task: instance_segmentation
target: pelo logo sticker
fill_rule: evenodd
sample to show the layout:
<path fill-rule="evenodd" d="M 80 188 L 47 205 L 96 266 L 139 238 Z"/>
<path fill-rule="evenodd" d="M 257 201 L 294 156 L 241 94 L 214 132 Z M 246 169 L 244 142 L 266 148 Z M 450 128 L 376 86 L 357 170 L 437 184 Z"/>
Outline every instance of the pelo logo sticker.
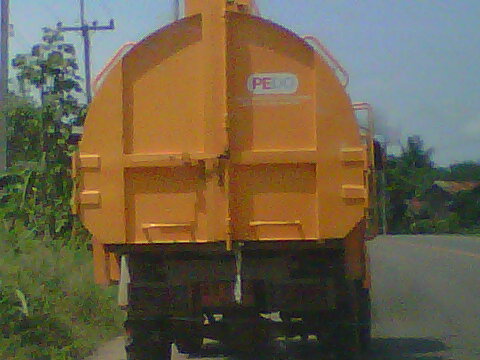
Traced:
<path fill-rule="evenodd" d="M 247 85 L 249 91 L 255 95 L 287 95 L 296 93 L 298 89 L 299 83 L 298 77 L 294 74 L 290 73 L 256 73 L 258 74 L 253 74 L 248 78 Z"/>

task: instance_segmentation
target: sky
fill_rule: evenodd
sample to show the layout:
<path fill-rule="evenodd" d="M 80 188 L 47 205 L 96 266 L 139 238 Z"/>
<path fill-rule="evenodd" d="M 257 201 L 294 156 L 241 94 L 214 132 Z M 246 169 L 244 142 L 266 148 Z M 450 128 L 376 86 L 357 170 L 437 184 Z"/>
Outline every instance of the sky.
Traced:
<path fill-rule="evenodd" d="M 262 16 L 286 27 L 301 35 L 311 34 L 319 38 L 340 61 L 350 74 L 349 93 L 353 101 L 369 101 L 375 108 L 380 128 L 399 134 L 402 141 L 411 135 L 421 135 L 427 147 L 434 148 L 434 160 L 437 165 L 444 166 L 461 161 L 480 161 L 480 0 L 257 0 Z M 96 74 L 121 45 L 130 41 L 137 41 L 156 29 L 170 22 L 173 17 L 173 0 L 86 0 L 86 14 L 89 21 L 98 20 L 99 24 L 108 23 L 110 18 L 115 18 L 116 30 L 93 33 L 92 44 L 92 74 Z M 11 41 L 10 54 L 26 53 L 40 39 L 42 26 L 54 27 L 60 20 L 66 25 L 79 25 L 79 0 L 10 0 L 11 11 L 10 22 L 14 25 L 15 33 Z M 66 40 L 75 44 L 81 59 L 83 55 L 80 34 L 66 33 Z M 392 145 L 398 144 L 397 139 L 392 139 Z"/>

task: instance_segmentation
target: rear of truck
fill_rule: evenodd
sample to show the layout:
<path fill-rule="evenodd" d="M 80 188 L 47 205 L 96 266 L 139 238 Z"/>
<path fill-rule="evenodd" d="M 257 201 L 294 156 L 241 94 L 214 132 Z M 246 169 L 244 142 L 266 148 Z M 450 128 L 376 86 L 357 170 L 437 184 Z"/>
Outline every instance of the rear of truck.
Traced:
<path fill-rule="evenodd" d="M 76 179 L 75 210 L 92 234 L 96 282 L 100 284 L 119 282 L 120 302 L 129 311 L 126 326 L 132 342 L 126 347 L 130 359 L 169 359 L 172 341 L 182 352 L 193 353 L 199 350 L 204 338 L 217 339 L 246 351 L 280 336 L 314 336 L 333 345 L 346 359 L 367 346 L 369 338 L 369 278 L 365 246 L 366 232 L 375 233 L 372 219 L 374 200 L 372 128 L 362 131 L 356 120 L 354 108 L 331 62 L 310 43 L 286 29 L 261 18 L 250 0 L 187 0 L 184 18 L 155 32 L 132 48 L 108 73 L 90 107 L 78 153 L 73 164 Z"/>

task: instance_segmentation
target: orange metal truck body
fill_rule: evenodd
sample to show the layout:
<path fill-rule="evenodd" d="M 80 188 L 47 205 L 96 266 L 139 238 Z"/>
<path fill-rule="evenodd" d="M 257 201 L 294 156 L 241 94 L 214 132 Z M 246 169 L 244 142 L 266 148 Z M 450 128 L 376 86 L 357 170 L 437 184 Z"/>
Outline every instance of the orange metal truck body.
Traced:
<path fill-rule="evenodd" d="M 369 104 L 352 104 L 345 88 L 349 76 L 323 45 L 311 36 L 302 38 L 283 27 L 261 18 L 252 0 L 187 0 L 185 6 L 186 17 L 159 30 L 133 46 L 124 56 L 114 57 L 98 81 L 100 85 L 86 118 L 83 138 L 73 164 L 76 181 L 74 208 L 92 234 L 96 282 L 104 284 L 119 280 L 119 302 L 128 308 L 127 328 L 133 341 L 126 347 L 130 359 L 170 359 L 170 345 L 174 341 L 181 352 L 196 353 L 205 336 L 230 343 L 249 337 L 252 343 L 265 338 L 265 314 L 280 314 L 281 322 L 269 321 L 267 326 L 290 336 L 332 333 L 334 341 L 344 341 L 338 349 L 366 348 L 370 335 L 369 272 L 365 241 L 376 234 L 373 123 Z M 358 124 L 356 111 L 367 111 L 366 124 Z M 339 353 L 339 358 L 347 359 L 346 353 Z"/>
<path fill-rule="evenodd" d="M 365 277 L 363 252 L 366 215 L 370 206 L 369 173 L 372 169 L 371 134 L 363 138 L 349 97 L 328 62 L 307 42 L 285 28 L 253 15 L 249 2 L 191 1 L 186 4 L 186 17 L 157 31 L 134 46 L 108 73 L 92 103 L 85 124 L 84 134 L 74 166 L 77 178 L 76 207 L 85 225 L 94 236 L 96 278 L 101 284 L 118 279 L 117 258 L 108 254 L 108 245 L 142 245 L 221 243 L 229 250 L 235 242 L 264 241 L 324 242 L 329 239 L 346 239 L 350 275 L 357 279 Z"/>

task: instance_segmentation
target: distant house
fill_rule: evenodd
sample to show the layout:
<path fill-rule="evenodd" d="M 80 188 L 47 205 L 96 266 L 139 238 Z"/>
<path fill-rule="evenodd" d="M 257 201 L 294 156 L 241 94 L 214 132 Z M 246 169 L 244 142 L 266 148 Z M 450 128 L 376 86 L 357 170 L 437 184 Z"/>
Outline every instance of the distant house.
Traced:
<path fill-rule="evenodd" d="M 480 181 L 435 181 L 431 189 L 438 188 L 442 191 L 452 195 L 457 193 L 461 191 L 470 191 L 474 189 L 480 185 Z"/>
<path fill-rule="evenodd" d="M 429 190 L 425 192 L 424 202 L 428 203 L 428 207 L 433 217 L 438 218 L 443 218 L 449 215 L 451 211 L 451 206 L 454 199 L 457 194 L 463 191 L 470 191 L 480 186 L 480 181 L 435 181 Z"/>
<path fill-rule="evenodd" d="M 416 197 L 413 198 L 405 201 L 405 205 L 406 204 L 409 211 L 417 217 L 429 217 L 426 213 L 426 208 L 427 202 L 423 201 Z"/>

